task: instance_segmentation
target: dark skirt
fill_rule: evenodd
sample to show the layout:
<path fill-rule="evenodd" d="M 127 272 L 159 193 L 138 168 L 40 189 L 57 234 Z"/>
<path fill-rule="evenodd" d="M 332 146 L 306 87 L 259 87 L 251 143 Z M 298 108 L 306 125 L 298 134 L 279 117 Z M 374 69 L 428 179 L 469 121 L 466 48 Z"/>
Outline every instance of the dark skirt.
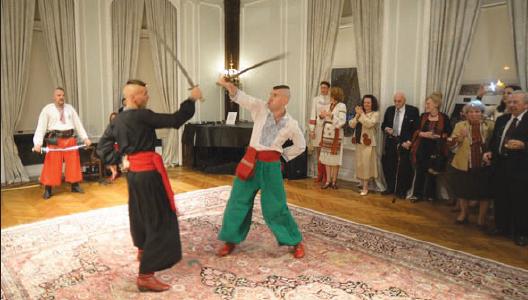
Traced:
<path fill-rule="evenodd" d="M 130 229 L 134 245 L 144 251 L 140 265 L 139 273 L 144 274 L 158 271 L 169 268 L 181 260 L 182 254 L 178 221 L 176 215 L 170 208 L 160 174 L 156 171 L 147 171 L 143 172 L 128 172 L 127 176 L 129 196 L 129 209 Z"/>
<path fill-rule="evenodd" d="M 457 198 L 461 198 L 469 200 L 488 200 L 491 198 L 490 169 L 486 167 L 475 169 L 471 169 L 468 171 L 459 170 L 449 165 L 448 171 L 449 183 L 454 194 Z"/>

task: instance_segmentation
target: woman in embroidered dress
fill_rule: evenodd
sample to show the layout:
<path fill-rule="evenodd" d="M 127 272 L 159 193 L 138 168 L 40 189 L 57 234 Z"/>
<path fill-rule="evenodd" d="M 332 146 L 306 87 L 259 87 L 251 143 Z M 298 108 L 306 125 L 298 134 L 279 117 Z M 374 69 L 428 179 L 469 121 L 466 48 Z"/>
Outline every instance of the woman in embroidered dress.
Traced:
<path fill-rule="evenodd" d="M 325 165 L 327 177 L 326 178 L 326 183 L 321 187 L 324 189 L 331 187 L 337 189 L 336 183 L 339 169 L 339 167 L 342 163 L 342 158 L 343 146 L 342 142 L 344 134 L 343 127 L 346 122 L 346 106 L 342 102 L 344 98 L 344 94 L 342 89 L 338 87 L 332 87 L 330 93 L 330 111 L 322 111 L 321 115 L 324 116 L 323 127 L 323 132 L 320 144 L 321 147 L 320 162 Z"/>
<path fill-rule="evenodd" d="M 378 102 L 376 97 L 372 95 L 364 95 L 361 102 L 361 105 L 356 107 L 356 113 L 353 119 L 349 121 L 350 127 L 355 128 L 355 133 L 352 139 L 352 143 L 356 144 L 356 177 L 360 180 L 362 188 L 360 195 L 364 196 L 368 194 L 368 185 L 370 178 L 374 179 L 378 177 L 377 168 L 377 160 L 376 143 L 377 131 L 379 127 L 379 121 Z"/>

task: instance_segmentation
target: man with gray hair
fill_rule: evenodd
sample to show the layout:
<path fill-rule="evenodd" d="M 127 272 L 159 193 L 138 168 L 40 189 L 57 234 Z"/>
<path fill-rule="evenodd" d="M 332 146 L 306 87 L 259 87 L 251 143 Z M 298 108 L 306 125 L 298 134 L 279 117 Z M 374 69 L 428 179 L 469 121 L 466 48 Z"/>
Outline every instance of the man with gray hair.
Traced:
<path fill-rule="evenodd" d="M 528 192 L 528 93 L 521 91 L 514 91 L 507 101 L 507 113 L 497 118 L 493 134 L 490 143 L 490 152 L 484 153 L 484 160 L 493 164 L 494 170 L 493 182 L 495 183 L 495 227 L 490 233 L 513 237 L 516 244 L 520 246 L 528 246 L 528 201 L 526 201 Z"/>
<path fill-rule="evenodd" d="M 382 164 L 385 177 L 387 184 L 387 190 L 381 194 L 390 194 L 394 193 L 397 197 L 404 198 L 407 190 L 411 187 L 412 175 L 412 170 L 409 152 L 412 136 L 418 125 L 419 112 L 417 108 L 406 104 L 406 97 L 403 92 L 399 91 L 393 95 L 394 105 L 387 108 L 381 128 L 385 134 L 384 153 L 382 159 Z"/>
<path fill-rule="evenodd" d="M 288 114 L 286 109 L 290 96 L 289 86 L 281 85 L 273 87 L 267 102 L 257 99 L 242 92 L 232 83 L 222 76 L 216 83 L 228 90 L 231 99 L 250 112 L 254 123 L 249 146 L 245 155 L 236 169 L 236 176 L 224 214 L 222 227 L 218 238 L 226 243 L 218 252 L 218 256 L 227 256 L 234 250 L 235 246 L 245 239 L 250 229 L 254 199 L 258 191 L 261 190 L 261 200 L 262 212 L 264 219 L 280 245 L 293 246 L 293 256 L 300 259 L 305 255 L 300 231 L 287 206 L 282 176 L 280 157 L 288 161 L 303 153 L 306 148 L 306 142 L 297 121 Z M 288 140 L 292 140 L 293 145 L 284 149 L 283 144 Z"/>

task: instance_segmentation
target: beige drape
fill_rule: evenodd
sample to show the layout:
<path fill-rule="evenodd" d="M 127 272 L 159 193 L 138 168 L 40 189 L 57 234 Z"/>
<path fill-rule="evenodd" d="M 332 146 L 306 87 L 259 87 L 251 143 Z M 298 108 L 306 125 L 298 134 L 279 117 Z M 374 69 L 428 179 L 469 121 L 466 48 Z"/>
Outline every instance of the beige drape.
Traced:
<path fill-rule="evenodd" d="M 512 23 L 515 57 L 519 80 L 520 85 L 523 91 L 528 91 L 528 58 L 527 54 L 528 38 L 528 0 L 508 0 L 507 2 L 510 18 Z"/>
<path fill-rule="evenodd" d="M 28 82 L 29 68 L 33 31 L 35 6 L 35 0 L 1 0 L 1 7 L 1 95 L 1 139 L 3 155 L 3 166 L 7 183 L 24 182 L 29 181 L 28 175 L 21 162 L 13 136 L 18 123 L 21 117 Z"/>
<path fill-rule="evenodd" d="M 431 2 L 431 21 L 429 33 L 430 36 L 429 45 L 427 79 L 426 91 L 428 95 L 435 91 L 439 91 L 443 93 L 443 102 L 441 110 L 449 115 L 454 108 L 455 104 L 461 85 L 461 79 L 476 26 L 481 4 L 481 0 L 467 0 L 463 1 L 455 0 L 435 0 Z"/>
<path fill-rule="evenodd" d="M 167 0 L 145 0 L 146 7 L 147 27 L 149 31 L 149 39 L 152 51 L 153 64 L 157 81 L 161 88 L 161 93 L 163 108 L 163 112 L 175 112 L 178 108 L 178 80 L 177 73 L 178 71 L 176 62 L 168 53 L 166 47 L 170 47 L 172 52 L 176 54 L 177 44 L 177 9 Z M 169 129 L 168 134 L 163 143 L 163 160 L 166 165 L 173 165 L 178 163 L 178 143 L 179 145 L 178 133 L 176 129 Z"/>
<path fill-rule="evenodd" d="M 113 84 L 113 95 L 114 111 L 117 111 L 121 104 L 122 90 L 125 83 L 136 75 L 138 60 L 140 37 L 144 8 L 144 0 L 114 0 L 111 5 L 112 27 L 112 44 L 113 76 L 112 80 Z"/>
<path fill-rule="evenodd" d="M 61 87 L 65 89 L 65 95 L 69 104 L 70 104 L 79 111 L 78 91 L 76 49 L 75 21 L 74 0 L 38 0 L 38 4 L 44 37 L 49 60 L 50 71 L 55 87 Z"/>

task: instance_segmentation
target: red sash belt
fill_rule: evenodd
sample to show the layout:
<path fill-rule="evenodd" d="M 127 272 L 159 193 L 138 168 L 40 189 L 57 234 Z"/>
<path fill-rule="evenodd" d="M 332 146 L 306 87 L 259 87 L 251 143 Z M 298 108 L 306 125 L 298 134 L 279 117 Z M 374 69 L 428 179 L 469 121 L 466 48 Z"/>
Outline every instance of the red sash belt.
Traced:
<path fill-rule="evenodd" d="M 161 175 L 163 184 L 167 195 L 170 206 L 172 211 L 176 211 L 174 200 L 174 193 L 172 190 L 164 164 L 161 155 L 153 151 L 145 151 L 127 155 L 130 163 L 129 170 L 133 172 L 151 171 L 155 170 Z"/>
<path fill-rule="evenodd" d="M 268 162 L 272 162 L 279 161 L 281 156 L 281 153 L 277 151 L 258 151 L 256 157 L 256 159 L 261 161 Z"/>
<path fill-rule="evenodd" d="M 252 147 L 248 147 L 246 153 L 238 165 L 236 169 L 236 176 L 240 179 L 245 181 L 253 176 L 255 167 L 256 160 L 267 162 L 274 162 L 280 160 L 281 153 L 276 151 L 256 151 L 256 149 Z"/>

